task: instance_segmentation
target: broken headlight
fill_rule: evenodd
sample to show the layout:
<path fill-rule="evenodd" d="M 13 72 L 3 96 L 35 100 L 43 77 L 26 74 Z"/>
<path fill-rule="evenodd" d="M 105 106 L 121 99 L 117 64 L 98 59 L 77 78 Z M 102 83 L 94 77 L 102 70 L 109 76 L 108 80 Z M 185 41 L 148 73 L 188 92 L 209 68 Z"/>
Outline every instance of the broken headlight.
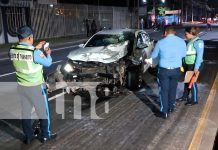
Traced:
<path fill-rule="evenodd" d="M 64 72 L 65 71 L 68 73 L 70 73 L 74 71 L 74 67 L 70 64 L 68 63 L 64 66 L 63 70 L 64 68 Z"/>

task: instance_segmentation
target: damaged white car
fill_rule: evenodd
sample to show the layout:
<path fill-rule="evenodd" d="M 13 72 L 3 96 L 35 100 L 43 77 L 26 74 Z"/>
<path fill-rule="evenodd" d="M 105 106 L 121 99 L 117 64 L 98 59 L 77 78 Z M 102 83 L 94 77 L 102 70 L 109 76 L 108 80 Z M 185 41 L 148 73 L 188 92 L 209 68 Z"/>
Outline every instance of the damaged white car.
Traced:
<path fill-rule="evenodd" d="M 47 84 L 50 91 L 58 90 L 56 89 L 62 87 L 57 85 L 58 83 L 77 82 L 98 82 L 99 84 L 96 88 L 96 95 L 99 97 L 105 97 L 110 96 L 117 92 L 119 88 L 125 86 L 130 89 L 133 90 L 139 87 L 141 80 L 141 75 L 147 70 L 149 66 L 144 63 L 144 59 L 150 57 L 150 55 L 154 45 L 154 42 L 150 39 L 148 34 L 144 30 L 121 29 L 119 30 L 109 30 L 101 31 L 97 33 L 93 36 L 84 44 L 79 45 L 79 48 L 70 52 L 68 56 L 68 61 L 64 64 L 58 67 L 56 71 L 48 76 L 47 80 Z M 75 87 L 73 92 L 78 92 L 79 86 L 78 89 Z"/>

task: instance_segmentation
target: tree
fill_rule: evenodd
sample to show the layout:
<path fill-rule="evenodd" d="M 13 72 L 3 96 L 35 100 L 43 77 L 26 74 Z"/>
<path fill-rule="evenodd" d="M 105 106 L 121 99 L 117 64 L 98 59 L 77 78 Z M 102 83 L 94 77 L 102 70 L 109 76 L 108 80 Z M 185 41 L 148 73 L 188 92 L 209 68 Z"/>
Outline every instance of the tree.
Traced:
<path fill-rule="evenodd" d="M 168 7 L 164 7 L 160 6 L 158 8 L 158 14 L 161 16 L 165 16 L 165 11 L 170 10 Z"/>

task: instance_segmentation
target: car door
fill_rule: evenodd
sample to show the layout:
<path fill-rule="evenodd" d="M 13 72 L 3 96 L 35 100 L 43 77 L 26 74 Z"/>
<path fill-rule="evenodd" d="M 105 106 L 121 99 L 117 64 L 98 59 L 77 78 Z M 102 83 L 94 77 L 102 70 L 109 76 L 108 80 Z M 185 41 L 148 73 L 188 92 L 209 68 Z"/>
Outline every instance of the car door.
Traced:
<path fill-rule="evenodd" d="M 146 58 L 150 58 L 151 53 L 154 47 L 154 43 L 150 38 L 148 34 L 144 31 L 136 31 L 136 32 L 135 36 L 136 34 L 135 46 L 134 55 L 136 60 L 141 62 L 142 64 L 142 72 L 145 72 L 149 67 L 149 65 L 144 63 L 144 61 Z"/>

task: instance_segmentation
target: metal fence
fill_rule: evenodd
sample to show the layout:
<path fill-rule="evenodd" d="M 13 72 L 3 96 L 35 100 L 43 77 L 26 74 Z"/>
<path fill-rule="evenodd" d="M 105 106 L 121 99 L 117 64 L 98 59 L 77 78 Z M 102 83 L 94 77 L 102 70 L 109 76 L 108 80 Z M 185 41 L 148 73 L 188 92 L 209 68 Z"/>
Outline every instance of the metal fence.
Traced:
<path fill-rule="evenodd" d="M 126 7 L 97 6 L 84 5 L 64 4 L 58 4 L 51 7 L 48 5 L 43 4 L 39 4 L 35 2 L 32 7 L 7 7 L 3 9 L 5 9 L 7 24 L 7 31 L 10 37 L 15 37 L 17 28 L 23 25 L 31 25 L 34 31 L 35 39 L 55 38 L 77 35 L 86 34 L 86 29 L 85 20 L 88 19 L 90 26 L 93 18 L 96 22 L 98 30 L 104 27 L 109 28 L 122 28 L 131 27 L 133 20 L 132 18 L 137 18 L 130 14 L 130 13 Z M 8 42 L 14 42 L 14 40 L 10 40 L 13 38 L 8 38 Z M 0 27 L 1 34 L 3 30 L 2 27 Z M 0 22 L 2 23 L 2 18 L 0 18 Z"/>
<path fill-rule="evenodd" d="M 7 24 L 8 25 L 7 28 L 8 34 L 12 36 L 16 36 L 16 32 L 17 28 L 26 24 L 26 21 L 25 12 L 24 8 L 18 7 L 13 7 L 9 8 L 6 8 L 6 12 Z"/>

